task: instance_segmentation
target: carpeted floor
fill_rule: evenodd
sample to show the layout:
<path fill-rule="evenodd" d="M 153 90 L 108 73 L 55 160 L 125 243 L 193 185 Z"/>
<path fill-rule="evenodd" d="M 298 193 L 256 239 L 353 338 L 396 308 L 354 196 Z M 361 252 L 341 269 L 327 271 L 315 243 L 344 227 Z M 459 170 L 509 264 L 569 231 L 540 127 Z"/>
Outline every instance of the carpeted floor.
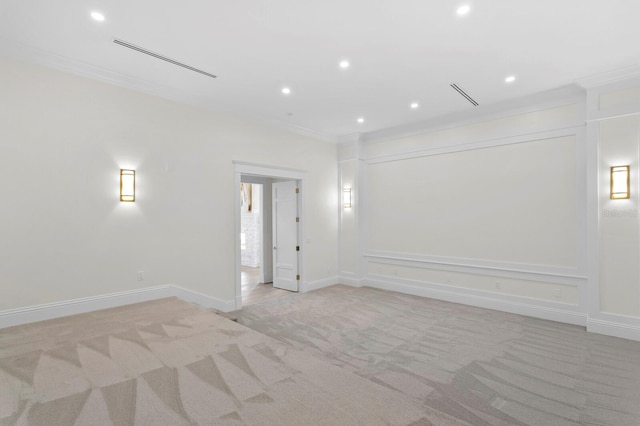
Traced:
<path fill-rule="evenodd" d="M 174 298 L 170 298 L 0 330 L 0 425 L 35 425 L 58 426 L 85 425 L 237 425 L 404 425 L 461 424 L 438 411 L 408 401 L 403 394 L 390 390 L 217 315 Z"/>
<path fill-rule="evenodd" d="M 334 286 L 309 293 L 293 295 L 247 307 L 235 313 L 240 323 L 315 357 L 319 357 L 343 369 L 404 395 L 410 400 L 473 425 L 640 425 L 640 343 L 586 332 L 585 328 L 375 289 Z"/>

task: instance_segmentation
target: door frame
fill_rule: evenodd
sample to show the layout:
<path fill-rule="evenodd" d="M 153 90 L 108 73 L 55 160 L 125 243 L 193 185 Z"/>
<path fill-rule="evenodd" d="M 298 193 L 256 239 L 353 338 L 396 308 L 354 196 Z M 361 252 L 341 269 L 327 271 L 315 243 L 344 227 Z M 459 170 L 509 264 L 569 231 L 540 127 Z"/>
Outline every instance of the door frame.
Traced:
<path fill-rule="evenodd" d="M 300 191 L 298 199 L 298 216 L 300 219 L 298 230 L 298 243 L 303 249 L 298 254 L 298 269 L 301 279 L 298 285 L 299 292 L 304 288 L 303 284 L 306 274 L 304 259 L 304 246 L 300 243 L 305 241 L 304 202 L 305 191 L 304 190 L 304 181 L 306 172 L 302 170 L 278 167 L 267 165 L 234 160 L 234 229 L 235 235 L 234 239 L 235 251 L 235 309 L 238 310 L 242 308 L 241 277 L 241 247 L 240 243 L 241 225 L 241 210 L 240 187 L 242 175 L 248 175 L 268 178 L 279 179 L 296 180 Z"/>

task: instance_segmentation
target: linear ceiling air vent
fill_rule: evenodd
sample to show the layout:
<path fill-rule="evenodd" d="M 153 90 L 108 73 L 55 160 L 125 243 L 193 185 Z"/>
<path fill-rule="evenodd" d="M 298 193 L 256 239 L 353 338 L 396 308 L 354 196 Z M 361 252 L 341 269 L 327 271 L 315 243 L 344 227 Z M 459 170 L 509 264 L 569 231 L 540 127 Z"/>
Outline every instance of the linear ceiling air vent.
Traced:
<path fill-rule="evenodd" d="M 167 62 L 201 74 L 213 78 L 217 78 L 217 76 L 185 64 L 172 59 L 162 55 L 155 53 L 141 47 L 135 45 L 116 38 L 114 38 L 113 43 L 120 45 L 139 52 L 162 60 Z"/>
<path fill-rule="evenodd" d="M 455 83 L 452 83 L 450 86 L 472 104 L 476 107 L 480 105 L 470 96 L 462 89 Z"/>

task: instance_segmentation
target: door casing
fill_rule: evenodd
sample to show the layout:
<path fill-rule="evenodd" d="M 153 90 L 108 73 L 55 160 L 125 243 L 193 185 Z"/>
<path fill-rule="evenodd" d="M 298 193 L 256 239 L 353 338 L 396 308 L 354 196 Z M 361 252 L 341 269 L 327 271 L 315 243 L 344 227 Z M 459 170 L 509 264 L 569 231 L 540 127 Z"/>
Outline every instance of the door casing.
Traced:
<path fill-rule="evenodd" d="M 240 192 L 239 190 L 243 175 L 258 176 L 268 178 L 290 180 L 296 180 L 300 192 L 298 198 L 298 216 L 300 219 L 298 230 L 298 245 L 302 248 L 298 254 L 298 273 L 301 277 L 298 283 L 299 291 L 303 291 L 306 273 L 304 251 L 302 242 L 305 241 L 304 199 L 305 195 L 304 185 L 306 172 L 301 170 L 277 167 L 269 165 L 239 161 L 234 161 L 234 195 L 235 249 L 235 310 L 241 309 L 242 305 L 241 280 L 241 264 L 240 241 L 241 225 L 240 221 L 241 207 Z"/>

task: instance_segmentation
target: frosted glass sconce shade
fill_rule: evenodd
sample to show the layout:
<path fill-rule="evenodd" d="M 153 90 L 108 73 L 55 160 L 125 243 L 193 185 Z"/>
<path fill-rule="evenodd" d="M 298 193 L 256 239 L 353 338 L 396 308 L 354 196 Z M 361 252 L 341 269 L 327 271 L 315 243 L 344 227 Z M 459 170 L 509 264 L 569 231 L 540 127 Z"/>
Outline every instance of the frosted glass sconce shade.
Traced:
<path fill-rule="evenodd" d="M 611 167 L 611 182 L 610 199 L 630 199 L 630 168 L 627 164 L 627 166 L 617 166 Z"/>
<path fill-rule="evenodd" d="M 344 208 L 351 208 L 352 206 L 352 198 L 351 200 L 352 193 L 352 189 L 350 188 L 344 188 L 343 191 L 343 204 Z"/>
<path fill-rule="evenodd" d="M 125 202 L 135 202 L 135 170 L 124 169 L 120 169 L 120 201 Z"/>

